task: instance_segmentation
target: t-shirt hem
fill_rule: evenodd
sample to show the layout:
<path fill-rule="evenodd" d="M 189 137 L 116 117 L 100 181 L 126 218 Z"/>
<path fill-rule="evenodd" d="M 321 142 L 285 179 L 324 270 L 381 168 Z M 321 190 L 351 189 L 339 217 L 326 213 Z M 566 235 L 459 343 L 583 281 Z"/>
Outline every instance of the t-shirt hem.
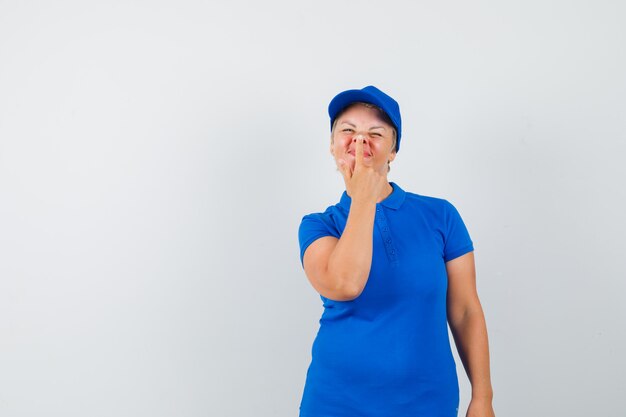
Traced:
<path fill-rule="evenodd" d="M 299 417 L 355 417 L 353 416 L 343 415 L 331 414 L 333 415 L 327 414 L 315 414 L 299 413 Z M 435 414 L 437 415 L 429 414 L 428 416 L 424 415 L 418 417 L 458 417 L 458 413 L 453 413 L 455 414 Z M 419 416 L 414 416 L 417 417 Z"/>

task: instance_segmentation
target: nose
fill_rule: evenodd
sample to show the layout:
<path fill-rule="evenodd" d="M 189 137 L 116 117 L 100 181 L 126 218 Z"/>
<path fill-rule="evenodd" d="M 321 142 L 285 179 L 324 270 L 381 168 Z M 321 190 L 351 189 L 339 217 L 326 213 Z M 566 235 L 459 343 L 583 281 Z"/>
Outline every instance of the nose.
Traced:
<path fill-rule="evenodd" d="M 354 150 L 356 150 L 356 144 L 358 139 L 363 139 L 363 143 L 364 151 L 366 154 L 370 154 L 370 149 L 368 141 L 368 135 L 358 133 L 353 136 L 352 140 L 353 146 L 350 147 Z"/>

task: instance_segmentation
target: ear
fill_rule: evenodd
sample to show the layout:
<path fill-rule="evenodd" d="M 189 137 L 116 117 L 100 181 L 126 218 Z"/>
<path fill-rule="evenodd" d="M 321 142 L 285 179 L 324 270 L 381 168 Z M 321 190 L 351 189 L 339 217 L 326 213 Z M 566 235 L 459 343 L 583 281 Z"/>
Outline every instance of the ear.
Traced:
<path fill-rule="evenodd" d="M 397 154 L 397 152 L 395 151 L 391 153 L 388 159 L 389 162 L 392 162 L 395 158 Z"/>
<path fill-rule="evenodd" d="M 334 157 L 333 141 L 331 136 L 331 142 L 329 146 L 329 149 L 332 156 Z"/>

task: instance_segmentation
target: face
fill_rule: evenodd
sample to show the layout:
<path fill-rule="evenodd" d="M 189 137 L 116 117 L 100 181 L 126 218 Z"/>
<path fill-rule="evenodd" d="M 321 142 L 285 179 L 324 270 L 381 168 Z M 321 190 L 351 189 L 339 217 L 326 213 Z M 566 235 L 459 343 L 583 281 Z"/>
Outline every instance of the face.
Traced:
<path fill-rule="evenodd" d="M 364 151 L 364 163 L 387 175 L 387 161 L 395 160 L 396 152 L 392 149 L 394 145 L 393 136 L 393 127 L 381 120 L 376 109 L 359 104 L 355 104 L 348 108 L 337 118 L 331 140 L 330 150 L 336 162 L 339 158 L 347 161 L 353 171 L 355 162 L 356 138 L 360 137 L 364 139 L 363 147 Z"/>

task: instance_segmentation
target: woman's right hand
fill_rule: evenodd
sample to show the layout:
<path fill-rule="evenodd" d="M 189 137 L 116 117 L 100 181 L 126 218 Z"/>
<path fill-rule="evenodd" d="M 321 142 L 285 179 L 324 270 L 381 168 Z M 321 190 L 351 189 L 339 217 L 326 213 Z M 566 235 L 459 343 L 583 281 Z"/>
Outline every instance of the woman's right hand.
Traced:
<path fill-rule="evenodd" d="M 355 162 L 354 169 L 351 168 L 349 163 L 344 159 L 338 159 L 337 161 L 340 171 L 344 178 L 347 193 L 353 201 L 373 202 L 375 204 L 387 185 L 387 180 L 386 176 L 387 170 L 387 165 L 383 164 L 380 169 L 375 169 L 371 160 L 366 161 L 363 155 L 363 145 L 364 139 L 361 137 L 356 137 Z"/>

